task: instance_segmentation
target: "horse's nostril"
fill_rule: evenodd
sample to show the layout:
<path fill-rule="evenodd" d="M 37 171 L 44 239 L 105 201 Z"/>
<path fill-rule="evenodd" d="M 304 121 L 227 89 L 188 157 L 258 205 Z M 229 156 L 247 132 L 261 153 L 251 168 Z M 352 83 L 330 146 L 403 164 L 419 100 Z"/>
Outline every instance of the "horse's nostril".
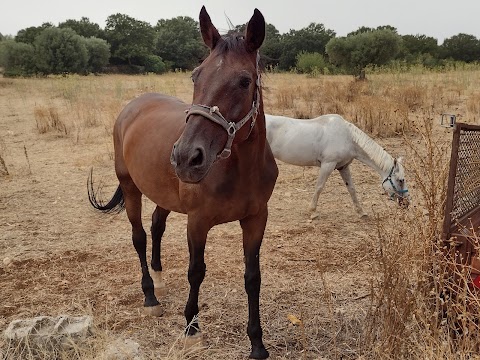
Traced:
<path fill-rule="evenodd" d="M 200 148 L 196 148 L 198 149 L 195 149 L 193 154 L 190 158 L 188 163 L 190 167 L 191 166 L 198 166 L 202 164 L 204 160 L 204 154 L 202 149 Z"/>

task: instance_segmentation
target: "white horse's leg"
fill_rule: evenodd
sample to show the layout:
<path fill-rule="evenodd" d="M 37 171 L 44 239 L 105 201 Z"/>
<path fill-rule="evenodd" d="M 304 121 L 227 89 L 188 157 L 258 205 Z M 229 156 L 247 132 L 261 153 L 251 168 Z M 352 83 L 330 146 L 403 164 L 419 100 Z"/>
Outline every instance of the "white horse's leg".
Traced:
<path fill-rule="evenodd" d="M 350 170 L 349 165 L 347 165 L 339 171 L 342 178 L 350 194 L 355 208 L 357 213 L 363 217 L 368 215 L 363 211 L 363 210 L 361 206 L 357 197 L 355 187 L 352 179 Z"/>
<path fill-rule="evenodd" d="M 317 206 L 319 195 L 320 193 L 323 189 L 326 182 L 326 181 L 335 168 L 336 164 L 337 163 L 322 163 L 320 167 L 319 174 L 319 176 L 317 180 L 315 193 L 314 193 L 309 210 L 311 211 L 315 211 Z"/>

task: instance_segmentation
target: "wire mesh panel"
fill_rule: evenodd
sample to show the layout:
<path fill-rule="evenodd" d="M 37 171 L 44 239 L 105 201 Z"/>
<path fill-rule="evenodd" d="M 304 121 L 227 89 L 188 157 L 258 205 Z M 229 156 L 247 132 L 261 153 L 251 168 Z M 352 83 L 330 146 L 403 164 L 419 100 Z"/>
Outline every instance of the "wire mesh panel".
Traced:
<path fill-rule="evenodd" d="M 459 219 L 473 210 L 480 205 L 480 127 L 477 129 L 470 129 L 460 128 L 459 141 L 457 153 L 457 159 L 456 172 L 454 182 L 453 206 L 451 212 L 452 219 Z"/>

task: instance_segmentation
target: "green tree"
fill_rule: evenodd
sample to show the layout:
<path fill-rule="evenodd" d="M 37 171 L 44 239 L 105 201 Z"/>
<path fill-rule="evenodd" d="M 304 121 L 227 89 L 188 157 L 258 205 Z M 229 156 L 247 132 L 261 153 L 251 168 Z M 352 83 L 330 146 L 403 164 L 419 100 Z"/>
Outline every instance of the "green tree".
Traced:
<path fill-rule="evenodd" d="M 161 19 L 157 23 L 155 29 L 157 33 L 157 37 L 155 53 L 168 63 L 172 69 L 176 69 L 191 70 L 197 66 L 200 62 L 208 53 L 207 49 L 204 45 L 199 30 L 198 22 L 191 18 L 179 16 L 168 20 Z"/>
<path fill-rule="evenodd" d="M 58 28 L 70 28 L 76 32 L 77 34 L 86 38 L 94 37 L 99 38 L 104 38 L 105 36 L 104 32 L 99 25 L 90 21 L 88 17 L 83 17 L 79 20 L 69 19 L 63 22 L 59 23 Z"/>
<path fill-rule="evenodd" d="M 36 37 L 42 33 L 45 29 L 54 27 L 52 23 L 46 22 L 48 23 L 44 23 L 40 26 L 36 27 L 30 27 L 20 30 L 15 37 L 15 41 L 30 44 L 34 44 Z"/>
<path fill-rule="evenodd" d="M 143 65 L 143 59 L 154 53 L 154 48 L 155 32 L 152 26 L 145 22 L 137 20 L 127 15 L 121 14 L 115 14 L 109 16 L 106 21 L 105 34 L 107 40 L 111 46 L 112 62 L 118 64 Z"/>
<path fill-rule="evenodd" d="M 372 32 L 378 30 L 389 30 L 395 33 L 398 33 L 396 28 L 392 26 L 388 25 L 384 25 L 380 26 L 376 27 L 378 28 L 373 28 L 362 26 L 356 30 L 347 34 L 347 37 L 364 33 L 367 33 Z"/>
<path fill-rule="evenodd" d="M 36 65 L 40 73 L 47 74 L 78 73 L 87 73 L 88 53 L 85 43 L 85 39 L 69 28 L 62 29 L 56 28 L 47 28 L 35 39 L 35 44 Z"/>
<path fill-rule="evenodd" d="M 270 24 L 266 24 L 266 36 L 263 44 L 260 50 L 261 54 L 264 56 L 265 62 L 265 67 L 273 67 L 278 66 L 282 52 L 281 35 L 274 25 Z"/>
<path fill-rule="evenodd" d="M 16 42 L 13 40 L 5 40 L 0 43 L 0 67 L 4 67 L 4 76 L 26 76 L 31 75 L 35 72 L 34 57 L 34 46 L 30 44 Z"/>
<path fill-rule="evenodd" d="M 360 33 L 351 36 L 334 38 L 330 40 L 326 47 L 326 51 L 331 62 L 339 66 L 343 67 L 348 71 L 356 75 L 360 75 L 367 65 L 382 65 L 395 58 L 400 49 L 402 40 L 401 36 L 389 30 L 383 29 Z"/>
<path fill-rule="evenodd" d="M 300 30 L 290 30 L 290 32 L 281 37 L 282 49 L 279 64 L 280 69 L 284 70 L 288 70 L 294 67 L 296 63 L 296 57 L 301 51 L 310 52 L 316 52 L 324 55 L 326 45 L 335 35 L 334 31 L 326 29 L 323 24 L 311 23 L 309 26 Z"/>
<path fill-rule="evenodd" d="M 85 45 L 88 53 L 88 57 L 87 70 L 94 73 L 100 73 L 104 67 L 108 65 L 110 56 L 110 45 L 104 39 L 100 39 L 95 37 L 91 37 L 89 38 L 84 38 Z"/>
<path fill-rule="evenodd" d="M 467 62 L 480 61 L 480 42 L 475 36 L 467 34 L 461 33 L 460 34 L 453 36 L 450 38 L 445 39 L 441 47 L 442 54 L 444 58 L 450 58 L 454 60 Z"/>
<path fill-rule="evenodd" d="M 418 34 L 416 35 L 406 35 L 402 36 L 403 44 L 402 48 L 406 50 L 407 54 L 414 55 L 425 54 L 429 54 L 435 57 L 438 53 L 438 44 L 437 39 L 423 35 Z"/>
<path fill-rule="evenodd" d="M 437 39 L 423 35 L 418 34 L 416 35 L 406 35 L 402 36 L 402 46 L 397 58 L 406 60 L 408 64 L 409 63 L 421 62 L 425 65 L 433 65 L 438 62 L 439 50 Z"/>
<path fill-rule="evenodd" d="M 0 34 L 0 41 L 3 41 L 5 38 L 2 34 L 1 32 Z"/>

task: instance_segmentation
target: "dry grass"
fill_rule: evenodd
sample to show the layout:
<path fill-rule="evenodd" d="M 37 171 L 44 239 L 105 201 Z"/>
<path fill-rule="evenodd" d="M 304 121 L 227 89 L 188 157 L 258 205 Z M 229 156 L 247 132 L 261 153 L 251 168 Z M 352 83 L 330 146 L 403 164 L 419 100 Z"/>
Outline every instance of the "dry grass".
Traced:
<path fill-rule="evenodd" d="M 459 296 L 442 297 L 459 289 L 449 283 L 445 271 L 452 263 L 441 255 L 439 244 L 451 134 L 437 126 L 442 112 L 457 114 L 459 121 L 478 123 L 478 71 L 449 73 L 395 74 L 373 74 L 363 83 L 346 76 L 322 76 L 311 78 L 293 74 L 266 74 L 264 104 L 267 113 L 309 118 L 326 113 L 339 113 L 397 152 L 408 152 L 406 167 L 415 201 L 409 212 L 400 211 L 379 199 L 379 183 L 365 170 L 358 187 L 364 187 L 363 199 L 376 212 L 370 220 L 360 220 L 337 200 L 348 196 L 340 183 L 322 193 L 322 217 L 313 223 L 305 209 L 318 169 L 301 169 L 280 164 L 280 177 L 270 204 L 271 213 L 262 251 L 262 322 L 266 346 L 276 359 L 398 359 L 471 358 L 478 353 L 478 296 L 462 287 Z M 94 358 L 112 337 L 137 337 L 147 358 L 178 359 L 241 359 L 248 355 L 249 342 L 245 334 L 246 302 L 243 287 L 243 268 L 240 229 L 225 226 L 212 229 L 207 250 L 208 275 L 201 289 L 201 326 L 208 336 L 206 349 L 187 354 L 182 346 L 183 305 L 189 291 L 185 275 L 188 264 L 188 251 L 184 241 L 185 219 L 174 214 L 169 218 L 162 256 L 170 292 L 161 302 L 166 315 L 158 320 L 143 316 L 140 310 L 142 299 L 138 261 L 130 243 L 128 222 L 122 214 L 108 219 L 88 212 L 83 183 L 91 165 L 114 186 L 111 133 L 116 116 L 131 98 L 152 90 L 172 95 L 190 103 L 192 87 L 188 73 L 157 76 L 114 76 L 0 80 L 0 92 L 12 100 L 1 103 L 0 128 L 12 133 L 2 137 L 9 155 L 0 154 L 10 174 L 0 186 L 0 250 L 13 258 L 14 268 L 0 268 L 0 324 L 2 328 L 12 319 L 52 313 L 93 314 L 97 332 L 88 349 L 80 349 L 74 354 L 56 354 L 57 358 L 74 359 Z M 145 223 L 147 227 L 152 204 L 145 202 Z M 461 324 L 462 336 L 453 328 Z M 0 340 L 3 351 L 9 346 Z"/>

